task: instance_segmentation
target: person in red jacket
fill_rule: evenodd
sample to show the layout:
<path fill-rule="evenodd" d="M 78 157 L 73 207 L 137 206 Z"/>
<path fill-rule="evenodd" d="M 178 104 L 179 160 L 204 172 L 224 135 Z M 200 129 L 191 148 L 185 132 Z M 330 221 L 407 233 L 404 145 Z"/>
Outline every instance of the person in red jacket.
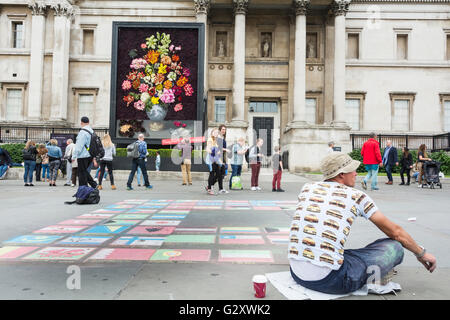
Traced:
<path fill-rule="evenodd" d="M 365 166 L 368 173 L 362 182 L 362 187 L 367 191 L 367 184 L 370 179 L 372 179 L 371 184 L 371 190 L 380 190 L 377 186 L 377 176 L 379 168 L 379 164 L 382 163 L 382 160 L 379 143 L 376 139 L 376 134 L 372 132 L 369 136 L 370 137 L 364 144 L 361 150 L 361 154 L 363 158 L 363 163 Z"/>

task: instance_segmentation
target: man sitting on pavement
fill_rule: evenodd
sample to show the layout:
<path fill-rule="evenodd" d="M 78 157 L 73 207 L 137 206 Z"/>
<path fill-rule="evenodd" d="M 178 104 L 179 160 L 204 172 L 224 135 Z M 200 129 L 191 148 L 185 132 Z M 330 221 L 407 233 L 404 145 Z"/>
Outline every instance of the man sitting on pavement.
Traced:
<path fill-rule="evenodd" d="M 292 277 L 301 285 L 309 289 L 329 294 L 345 294 L 358 290 L 366 284 L 370 274 L 375 270 L 385 280 L 392 272 L 393 268 L 403 262 L 404 248 L 414 253 L 418 260 L 432 273 L 436 267 L 436 259 L 422 247 L 418 245 L 405 230 L 388 219 L 377 207 L 373 200 L 364 192 L 354 188 L 357 174 L 356 170 L 361 163 L 340 152 L 334 152 L 327 155 L 321 162 L 321 170 L 324 176 L 324 182 L 306 183 L 299 194 L 299 202 L 291 225 L 289 249 L 289 256 Z M 364 248 L 344 250 L 344 246 L 354 220 L 358 215 L 368 219 L 390 238 L 378 239 Z"/>

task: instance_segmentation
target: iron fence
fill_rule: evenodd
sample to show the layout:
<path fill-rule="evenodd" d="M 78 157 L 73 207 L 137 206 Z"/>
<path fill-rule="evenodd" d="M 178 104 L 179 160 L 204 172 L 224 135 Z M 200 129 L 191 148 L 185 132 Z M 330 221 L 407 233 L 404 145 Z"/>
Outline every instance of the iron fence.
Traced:
<path fill-rule="evenodd" d="M 438 150 L 450 151 L 450 133 L 444 133 L 446 134 L 434 135 L 409 135 L 387 134 L 378 134 L 377 139 L 380 143 L 380 147 L 385 147 L 387 140 L 391 140 L 393 145 L 398 148 L 406 147 L 413 150 L 417 150 L 421 144 L 425 144 L 427 148 L 432 151 L 440 151 Z M 363 144 L 369 139 L 369 134 L 351 134 L 352 149 L 354 150 L 362 148 Z"/>
<path fill-rule="evenodd" d="M 0 143 L 23 143 L 28 140 L 32 140 L 38 143 L 43 143 L 49 140 L 51 134 L 73 134 L 77 135 L 80 129 L 81 128 L 53 127 L 28 127 L 6 126 L 0 125 Z M 103 137 L 110 130 L 107 128 L 94 128 L 95 133 L 100 137 Z"/>

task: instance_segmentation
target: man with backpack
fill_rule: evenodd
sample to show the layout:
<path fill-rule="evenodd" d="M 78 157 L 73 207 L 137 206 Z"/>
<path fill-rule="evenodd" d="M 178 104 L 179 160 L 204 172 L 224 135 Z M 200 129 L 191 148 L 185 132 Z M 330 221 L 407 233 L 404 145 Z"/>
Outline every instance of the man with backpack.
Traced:
<path fill-rule="evenodd" d="M 90 126 L 88 117 L 85 116 L 81 118 L 81 122 L 80 124 L 81 128 L 77 136 L 76 143 L 72 153 L 72 162 L 77 161 L 78 167 L 77 171 L 79 182 L 79 186 L 86 186 L 89 184 L 93 189 L 97 188 L 97 183 L 93 179 L 89 173 L 88 168 L 94 158 L 104 156 L 104 150 L 99 139 L 95 134 L 93 130 Z"/>
<path fill-rule="evenodd" d="M 127 190 L 133 190 L 132 183 L 133 179 L 138 167 L 141 169 L 144 180 L 145 185 L 148 190 L 154 188 L 149 183 L 147 171 L 146 166 L 147 148 L 147 144 L 144 139 L 144 134 L 140 133 L 137 141 L 127 146 L 127 157 L 132 157 L 132 169 L 129 176 L 127 183 Z"/>

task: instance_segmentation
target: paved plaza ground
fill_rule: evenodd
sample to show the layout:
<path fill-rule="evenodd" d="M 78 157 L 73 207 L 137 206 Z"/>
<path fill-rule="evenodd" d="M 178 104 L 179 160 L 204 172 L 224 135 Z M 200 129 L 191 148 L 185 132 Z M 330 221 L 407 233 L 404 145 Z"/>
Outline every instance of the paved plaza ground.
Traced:
<path fill-rule="evenodd" d="M 0 284 L 0 299 L 135 299 L 254 300 L 251 280 L 253 275 L 289 270 L 284 233 L 289 226 L 293 212 L 292 207 L 302 186 L 311 178 L 284 173 L 282 185 L 286 193 L 271 192 L 271 174 L 266 170 L 261 177 L 262 192 L 249 191 L 249 173 L 243 175 L 245 190 L 217 196 L 208 196 L 204 189 L 206 181 L 194 181 L 193 186 L 182 186 L 179 180 L 165 178 L 157 181 L 150 171 L 152 190 L 136 187 L 134 191 L 126 191 L 124 179 L 117 181 L 118 190 L 110 190 L 109 182 L 105 182 L 99 205 L 63 205 L 75 193 L 75 188 L 63 187 L 61 180 L 56 188 L 37 182 L 35 187 L 25 188 L 20 180 L 0 180 Z M 380 191 L 368 191 L 384 214 L 407 230 L 418 243 L 437 257 L 437 270 L 430 275 L 408 250 L 393 281 L 401 284 L 403 290 L 396 295 L 349 297 L 342 299 L 450 299 L 450 293 L 450 184 L 445 183 L 442 190 L 417 189 L 416 185 L 399 186 L 397 181 L 391 186 L 384 185 L 384 177 L 379 178 Z M 373 224 L 360 218 L 353 225 L 346 248 L 358 248 L 384 236 Z M 69 276 L 66 269 L 72 265 L 80 266 L 81 275 L 81 290 L 69 290 L 66 283 Z M 98 244 L 76 244 L 66 240 L 78 232 L 97 240 Z M 286 299 L 269 283 L 266 299 L 281 300 Z M 152 226 L 157 220 L 179 221 L 178 226 Z M 35 241 L 46 239 L 50 243 L 27 243 L 22 236 L 34 236 Z M 136 246 L 140 240 L 147 246 Z M 88 216 L 94 211 L 101 216 Z M 416 217 L 414 223 L 407 220 Z"/>

